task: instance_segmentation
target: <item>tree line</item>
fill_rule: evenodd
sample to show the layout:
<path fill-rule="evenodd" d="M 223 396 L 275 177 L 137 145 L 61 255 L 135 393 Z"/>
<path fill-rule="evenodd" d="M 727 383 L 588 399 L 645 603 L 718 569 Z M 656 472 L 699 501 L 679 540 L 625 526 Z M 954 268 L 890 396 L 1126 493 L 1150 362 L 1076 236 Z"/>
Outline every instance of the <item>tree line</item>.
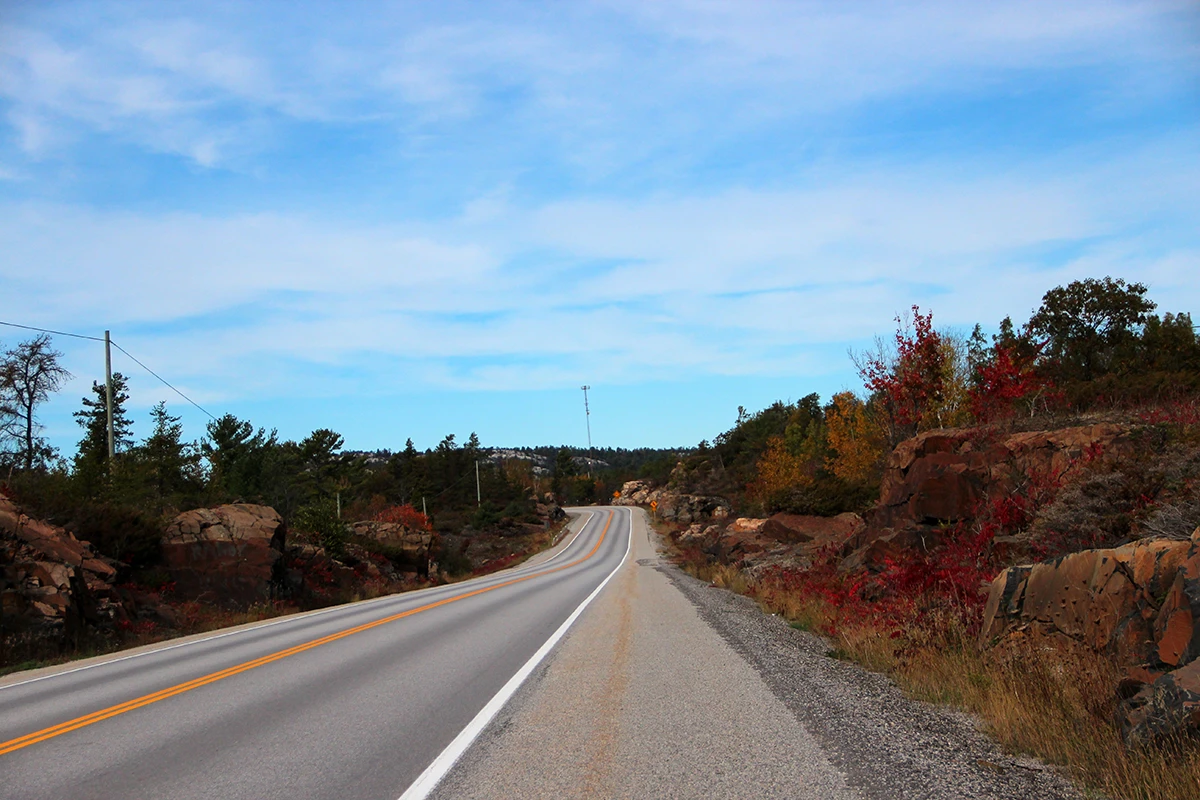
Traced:
<path fill-rule="evenodd" d="M 180 510 L 229 502 L 263 503 L 277 509 L 291 528 L 310 531 L 336 551 L 345 535 L 344 520 L 387 519 L 457 533 L 468 528 L 481 530 L 537 521 L 536 504 L 548 492 L 561 503 L 587 503 L 603 498 L 646 463 L 658 457 L 674 463 L 672 452 L 599 448 L 594 455 L 610 465 L 590 475 L 580 462 L 588 452 L 580 448 L 525 448 L 516 458 L 492 459 L 474 432 L 461 442 L 451 433 L 432 448 L 418 451 L 410 438 L 399 452 L 381 451 L 375 459 L 345 451 L 342 435 L 324 427 L 296 441 L 228 413 L 211 421 L 199 441 L 186 438 L 181 420 L 162 401 L 149 410 L 150 435 L 135 440 L 127 375 L 117 372 L 112 375 L 113 458 L 109 457 L 106 384 L 95 381 L 74 415 L 82 433 L 73 456 L 63 457 L 42 437 L 38 408 L 70 378 L 49 336 L 42 334 L 5 351 L 0 369 L 0 475 L 6 491 L 32 512 L 68 526 L 115 558 L 151 563 L 161 522 Z M 535 468 L 534 455 L 554 464 L 548 475 Z"/>
<path fill-rule="evenodd" d="M 1188 312 L 1157 314 L 1144 284 L 1109 278 L 1079 280 L 1046 292 L 1037 310 L 1020 326 L 1007 316 L 989 338 L 977 324 L 968 335 L 935 328 L 932 314 L 914 306 L 909 315 L 896 318 L 897 329 L 889 339 L 877 338 L 873 347 L 850 355 L 863 382 L 862 392 L 841 391 L 824 404 L 816 393 L 791 403 L 778 402 L 752 415 L 741 407 L 733 427 L 689 456 L 675 479 L 690 488 L 732 495 L 751 511 L 829 514 L 865 508 L 876 495 L 886 455 L 897 443 L 924 430 L 954 426 L 1052 424 L 1051 418 L 1101 411 L 1125 412 L 1194 401 L 1200 393 L 1200 338 Z"/>

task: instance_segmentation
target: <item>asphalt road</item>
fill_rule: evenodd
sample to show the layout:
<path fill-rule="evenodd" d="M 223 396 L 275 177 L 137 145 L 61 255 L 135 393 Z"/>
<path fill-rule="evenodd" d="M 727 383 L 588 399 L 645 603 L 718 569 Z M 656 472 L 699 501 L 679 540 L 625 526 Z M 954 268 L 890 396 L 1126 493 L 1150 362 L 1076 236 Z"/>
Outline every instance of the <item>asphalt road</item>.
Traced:
<path fill-rule="evenodd" d="M 835 800 L 858 797 L 820 744 L 742 656 L 724 640 L 662 570 L 655 539 L 641 510 L 634 512 L 632 557 L 536 675 L 518 692 L 431 796 L 439 800 L 538 798 L 800 798 Z"/>
<path fill-rule="evenodd" d="M 663 560 L 641 509 L 580 509 L 564 544 L 516 569 L 482 579 L 293 617 L 92 665 L 59 668 L 54 674 L 7 678 L 0 686 L 0 796 L 3 800 L 169 798 L 321 798 L 386 800 L 538 798 L 788 798 L 958 800 L 989 798 L 1079 799 L 1068 781 L 1034 761 L 1005 755 L 965 715 L 909 700 L 885 678 L 827 656 L 828 643 L 761 612 L 752 601 L 690 578 Z"/>
<path fill-rule="evenodd" d="M 480 579 L 307 614 L 79 668 L 68 667 L 46 675 L 10 678 L 0 689 L 0 796 L 8 800 L 175 798 L 312 798 L 385 800 L 420 794 L 413 782 L 432 787 L 439 775 L 427 772 L 448 747 L 467 748 L 469 734 L 483 728 L 480 712 L 493 713 L 520 683 L 513 677 L 531 670 L 576 613 L 628 556 L 631 511 L 595 509 L 581 512 L 561 547 L 520 567 Z"/>

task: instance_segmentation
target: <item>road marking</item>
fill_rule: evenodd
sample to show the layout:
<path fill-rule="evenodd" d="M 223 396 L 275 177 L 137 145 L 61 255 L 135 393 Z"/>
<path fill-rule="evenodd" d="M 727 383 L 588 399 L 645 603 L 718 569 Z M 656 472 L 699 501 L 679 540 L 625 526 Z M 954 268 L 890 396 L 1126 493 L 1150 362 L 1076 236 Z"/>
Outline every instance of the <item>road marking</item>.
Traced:
<path fill-rule="evenodd" d="M 290 614 L 284 617 L 241 626 L 236 629 L 142 651 L 11 683 L 0 685 L 0 692 L 6 690 L 109 665 L 249 632 L 308 619 L 336 612 L 362 608 L 368 605 L 407 600 L 424 593 L 430 593 L 448 588 L 450 583 L 406 592 L 402 592 L 352 603 L 347 603 L 313 611 Z M 538 569 L 550 563 L 567 552 L 596 514 L 587 511 L 588 517 L 571 539 L 560 551 L 546 561 L 536 565 L 520 564 L 505 570 L 471 580 L 488 580 L 507 571 L 517 572 L 526 569 Z"/>
<path fill-rule="evenodd" d="M 0 743 L 1 756 L 119 715 L 129 712 L 247 671 L 312 649 L 425 611 L 532 579 L 555 573 L 580 564 L 594 556 L 605 539 L 614 515 L 610 514 L 598 540 L 590 552 L 577 560 L 546 570 L 511 579 L 500 583 L 456 595 L 332 634 L 255 659 L 52 726 Z"/>
<path fill-rule="evenodd" d="M 482 732 L 566 633 L 582 613 L 626 562 L 631 551 L 633 535 L 633 514 L 630 510 L 627 549 L 621 561 L 573 612 L 551 636 L 433 761 L 401 796 L 398 800 L 425 800 Z"/>

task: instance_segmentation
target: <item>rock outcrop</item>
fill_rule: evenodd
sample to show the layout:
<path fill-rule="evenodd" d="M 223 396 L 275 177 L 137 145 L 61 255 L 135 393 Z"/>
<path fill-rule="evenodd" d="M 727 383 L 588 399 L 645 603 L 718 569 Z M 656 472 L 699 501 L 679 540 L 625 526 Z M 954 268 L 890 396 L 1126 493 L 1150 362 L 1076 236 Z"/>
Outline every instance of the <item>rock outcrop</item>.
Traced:
<path fill-rule="evenodd" d="M 1142 741 L 1185 730 L 1200 732 L 1200 609 L 1200 528 L 1187 541 L 1145 540 L 1110 549 L 1086 550 L 1040 564 L 1012 567 L 999 574 L 991 586 L 979 640 L 985 648 L 1018 637 L 1065 637 L 1111 658 L 1130 672 L 1120 688 L 1126 699 L 1121 708 L 1121 724 L 1129 741 Z"/>
<path fill-rule="evenodd" d="M 4 631 L 31 630 L 36 632 L 72 634 L 88 624 L 97 624 L 125 617 L 125 610 L 113 585 L 119 565 L 96 554 L 89 543 L 60 528 L 26 516 L 7 498 L 0 494 L 0 615 L 4 620 Z"/>
<path fill-rule="evenodd" d="M 873 529 L 896 529 L 913 525 L 933 525 L 965 519 L 973 514 L 981 500 L 1009 490 L 1032 475 L 1059 478 L 1069 475 L 1088 457 L 1114 457 L 1129 448 L 1128 430 L 1120 425 L 1100 424 L 1052 430 L 1016 433 L 994 442 L 979 441 L 977 429 L 948 429 L 928 431 L 900 443 L 890 455 L 882 478 L 880 502 L 871 521 Z"/>
<path fill-rule="evenodd" d="M 727 524 L 695 522 L 676 537 L 681 546 L 699 547 L 704 552 L 723 562 L 737 565 L 753 577 L 773 567 L 806 567 L 819 551 L 829 548 L 839 551 L 865 528 L 866 523 L 856 514 L 846 513 L 832 517 L 780 514 L 765 519 L 738 518 Z"/>
<path fill-rule="evenodd" d="M 351 524 L 352 535 L 378 542 L 411 562 L 416 564 L 428 559 L 434 540 L 434 534 L 428 531 L 417 530 L 398 523 L 371 521 L 362 521 Z"/>
<path fill-rule="evenodd" d="M 726 519 L 731 511 L 731 505 L 728 500 L 720 497 L 679 493 L 665 488 L 654 488 L 649 482 L 638 480 L 626 482 L 620 492 L 620 497 L 614 500 L 615 505 L 644 505 L 657 504 L 656 514 L 663 520 L 687 525 L 704 519 Z"/>
<path fill-rule="evenodd" d="M 183 512 L 170 523 L 162 539 L 163 558 L 175 586 L 175 595 L 178 599 L 199 600 L 217 605 L 239 607 L 268 599 L 280 575 L 277 565 L 283 553 L 285 533 L 280 515 L 271 507 L 249 504 L 235 504 Z"/>

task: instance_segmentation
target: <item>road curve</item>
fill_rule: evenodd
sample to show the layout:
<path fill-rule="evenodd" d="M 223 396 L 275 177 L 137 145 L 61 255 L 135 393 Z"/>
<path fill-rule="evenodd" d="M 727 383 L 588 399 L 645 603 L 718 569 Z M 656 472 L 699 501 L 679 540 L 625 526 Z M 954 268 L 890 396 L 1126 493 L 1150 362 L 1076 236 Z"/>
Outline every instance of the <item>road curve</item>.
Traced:
<path fill-rule="evenodd" d="M 66 669 L 0 686 L 0 796 L 14 800 L 126 798 L 323 798 L 376 800 L 420 795 L 419 777 L 431 788 L 439 775 L 429 772 L 447 748 L 465 749 L 463 730 L 482 727 L 498 693 L 515 691 L 514 676 L 527 674 L 624 560 L 630 547 L 631 512 L 627 509 L 596 509 L 579 512 L 564 545 L 517 568 L 470 581 L 314 612 L 76 669 Z"/>

